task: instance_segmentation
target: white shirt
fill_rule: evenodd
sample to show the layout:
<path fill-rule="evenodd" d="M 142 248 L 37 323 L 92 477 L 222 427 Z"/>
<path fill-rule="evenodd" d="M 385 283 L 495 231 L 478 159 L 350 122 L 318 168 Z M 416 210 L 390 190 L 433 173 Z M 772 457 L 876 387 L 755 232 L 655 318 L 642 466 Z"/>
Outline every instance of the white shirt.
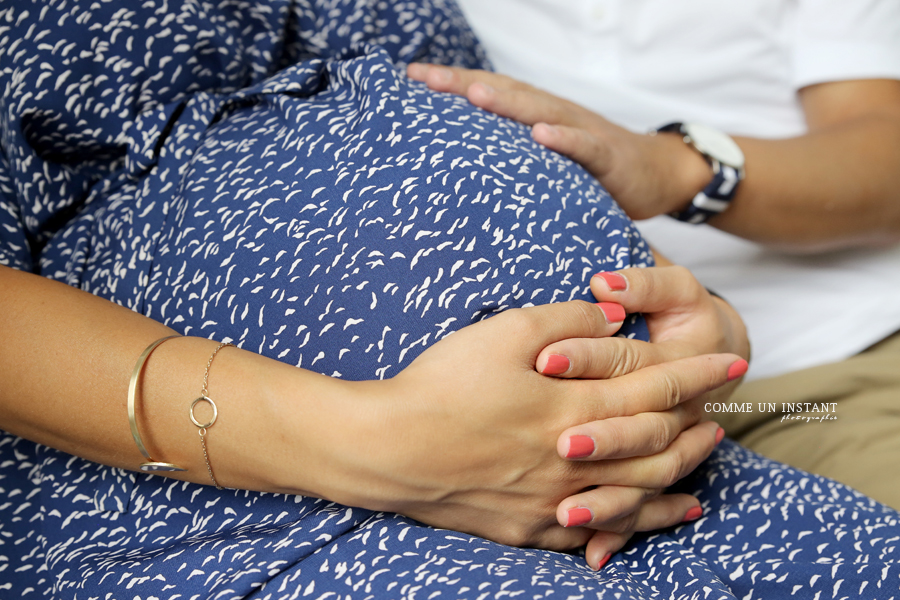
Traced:
<path fill-rule="evenodd" d="M 900 0 L 681 0 L 458 0 L 497 70 L 577 102 L 639 133 L 671 121 L 702 122 L 736 135 L 775 138 L 795 136 L 807 132 L 796 90 L 810 84 L 848 79 L 900 77 Z M 647 239 L 667 257 L 692 269 L 700 281 L 732 302 L 747 322 L 754 354 L 749 377 L 758 378 L 843 359 L 900 329 L 900 246 L 880 251 L 852 251 L 804 257 L 779 254 L 707 226 L 689 226 L 661 217 L 639 224 Z"/>

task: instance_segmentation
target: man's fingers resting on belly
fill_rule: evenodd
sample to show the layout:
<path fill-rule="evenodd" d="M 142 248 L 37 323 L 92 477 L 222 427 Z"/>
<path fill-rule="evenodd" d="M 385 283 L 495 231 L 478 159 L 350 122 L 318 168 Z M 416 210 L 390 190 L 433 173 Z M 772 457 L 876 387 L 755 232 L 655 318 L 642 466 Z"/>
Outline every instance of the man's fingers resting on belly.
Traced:
<path fill-rule="evenodd" d="M 467 97 L 473 105 L 530 126 L 540 122 L 572 126 L 583 126 L 584 109 L 568 101 L 507 76 L 486 71 L 424 64 L 411 64 L 406 71 L 411 79 L 424 82 L 433 90 Z"/>

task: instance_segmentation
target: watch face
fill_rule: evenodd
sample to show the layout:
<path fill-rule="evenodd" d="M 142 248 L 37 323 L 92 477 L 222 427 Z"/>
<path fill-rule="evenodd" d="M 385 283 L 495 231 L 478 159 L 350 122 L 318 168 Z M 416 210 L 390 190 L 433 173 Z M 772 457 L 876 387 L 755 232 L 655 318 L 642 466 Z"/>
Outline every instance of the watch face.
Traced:
<path fill-rule="evenodd" d="M 702 152 L 724 164 L 741 170 L 744 165 L 744 156 L 740 148 L 731 137 L 714 128 L 699 124 L 685 124 L 683 128 L 685 133 L 689 136 L 698 149 Z"/>

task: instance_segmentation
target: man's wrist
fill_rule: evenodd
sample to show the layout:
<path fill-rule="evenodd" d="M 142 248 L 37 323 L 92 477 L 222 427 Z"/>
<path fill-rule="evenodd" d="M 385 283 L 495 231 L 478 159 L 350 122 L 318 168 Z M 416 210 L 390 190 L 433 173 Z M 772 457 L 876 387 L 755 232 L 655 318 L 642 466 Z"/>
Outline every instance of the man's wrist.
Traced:
<path fill-rule="evenodd" d="M 703 157 L 684 142 L 679 134 L 668 132 L 661 132 L 655 135 L 660 145 L 663 156 L 667 156 L 670 167 L 667 178 L 670 184 L 665 196 L 665 202 L 659 214 L 668 214 L 681 210 L 691 202 L 694 197 L 708 185 L 712 178 L 712 173 L 709 165 Z"/>
<path fill-rule="evenodd" d="M 726 210 L 735 196 L 737 188 L 744 176 L 744 155 L 742 149 L 730 136 L 715 128 L 696 123 L 672 122 L 658 129 L 655 133 L 674 133 L 681 137 L 682 141 L 703 159 L 710 167 L 712 176 L 711 181 L 682 208 L 669 214 L 674 218 L 694 224 L 701 224 Z"/>

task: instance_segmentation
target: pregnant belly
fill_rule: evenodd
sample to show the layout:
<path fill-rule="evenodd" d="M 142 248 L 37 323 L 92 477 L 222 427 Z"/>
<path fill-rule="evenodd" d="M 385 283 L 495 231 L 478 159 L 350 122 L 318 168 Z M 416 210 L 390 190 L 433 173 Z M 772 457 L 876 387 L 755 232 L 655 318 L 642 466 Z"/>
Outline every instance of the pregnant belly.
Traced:
<path fill-rule="evenodd" d="M 459 97 L 435 93 L 397 73 L 386 53 L 371 47 L 366 54 L 339 61 L 304 63 L 239 96 L 200 99 L 166 118 L 177 121 L 157 164 L 145 178 L 110 195 L 107 208 L 96 215 L 81 281 L 95 293 L 112 297 L 187 334 L 229 341 L 288 363 L 331 375 L 356 379 L 388 377 L 397 373 L 426 347 L 451 332 L 505 309 L 573 299 L 591 299 L 589 281 L 594 272 L 650 263 L 649 252 L 630 221 L 598 183 L 576 164 L 534 143 L 526 127 L 481 111 Z M 110 250 L 132 244 L 131 268 L 116 269 Z M 626 332 L 642 331 L 641 323 L 631 323 Z M 128 227 L 117 223 L 130 214 Z M 118 264 L 129 259 L 119 251 Z"/>

